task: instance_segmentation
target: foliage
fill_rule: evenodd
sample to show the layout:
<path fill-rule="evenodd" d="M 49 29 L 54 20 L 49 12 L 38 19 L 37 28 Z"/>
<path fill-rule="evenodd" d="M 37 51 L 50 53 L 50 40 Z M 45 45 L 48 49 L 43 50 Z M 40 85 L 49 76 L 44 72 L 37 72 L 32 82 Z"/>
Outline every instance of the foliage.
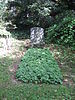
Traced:
<path fill-rule="evenodd" d="M 0 3 L 0 18 L 1 16 L 3 6 L 3 2 L 1 0 Z"/>
<path fill-rule="evenodd" d="M 72 11 L 65 11 L 65 13 L 61 13 L 61 14 L 56 16 L 56 20 L 54 24 L 50 27 L 47 29 L 47 37 L 46 38 L 47 42 L 52 42 L 52 41 L 59 44 L 68 45 L 75 45 L 75 16 Z"/>
<path fill-rule="evenodd" d="M 29 37 L 29 30 L 28 29 L 26 30 L 14 30 L 9 33 L 13 36 L 11 37 L 13 37 L 19 40 L 24 39 L 28 39 Z"/>
<path fill-rule="evenodd" d="M 0 0 L 0 21 L 1 21 L 4 10 L 5 5 L 6 5 L 4 0 Z"/>
<path fill-rule="evenodd" d="M 54 83 L 54 84 L 58 83 L 62 83 L 62 76 L 59 68 L 56 61 L 55 60 L 50 53 L 51 52 L 47 49 L 38 49 L 32 48 L 34 49 L 29 49 L 26 53 L 22 59 L 18 69 L 16 73 L 16 78 L 17 76 L 18 80 L 23 80 L 21 81 L 26 82 L 41 83 Z"/>
<path fill-rule="evenodd" d="M 58 3 L 51 0 L 31 0 L 33 1 L 29 0 L 13 0 L 15 1 L 8 2 L 7 8 L 3 17 L 4 20 L 8 22 L 11 22 L 12 25 L 16 25 L 16 27 L 25 29 L 26 27 L 30 27 L 28 28 L 35 26 L 47 27 L 53 22 L 54 18 L 54 16 L 58 13 L 62 11 L 60 10 L 67 7 L 65 6 L 61 3 Z"/>

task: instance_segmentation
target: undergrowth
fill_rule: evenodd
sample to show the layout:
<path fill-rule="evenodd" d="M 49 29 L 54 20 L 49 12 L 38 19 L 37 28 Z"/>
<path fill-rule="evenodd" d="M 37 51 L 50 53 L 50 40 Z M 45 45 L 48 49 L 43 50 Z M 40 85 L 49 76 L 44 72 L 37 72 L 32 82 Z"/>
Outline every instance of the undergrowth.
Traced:
<path fill-rule="evenodd" d="M 70 11 L 65 11 L 65 12 L 60 14 L 56 16 L 56 20 L 54 24 L 47 29 L 46 34 L 47 32 L 46 41 L 48 43 L 53 42 L 59 44 L 70 46 L 75 47 L 75 16 L 74 12 Z"/>

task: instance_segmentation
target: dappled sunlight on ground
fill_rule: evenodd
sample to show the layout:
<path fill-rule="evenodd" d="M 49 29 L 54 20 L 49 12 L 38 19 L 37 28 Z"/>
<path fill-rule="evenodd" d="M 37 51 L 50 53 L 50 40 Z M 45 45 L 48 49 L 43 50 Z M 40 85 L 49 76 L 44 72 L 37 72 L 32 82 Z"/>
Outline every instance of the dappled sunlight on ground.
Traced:
<path fill-rule="evenodd" d="M 23 48 L 24 44 L 24 41 L 13 39 L 15 38 L 10 38 L 12 39 L 8 42 L 11 42 L 10 47 L 10 49 L 7 45 L 9 44 L 4 43 L 4 41 L 5 43 L 4 38 L 0 38 L 0 58 L 8 56 L 14 58 L 17 56 L 15 55 L 20 56 L 21 56 L 21 52 Z"/>
<path fill-rule="evenodd" d="M 9 76 L 11 77 L 11 81 L 13 84 L 17 84 L 17 80 L 15 79 L 15 73 L 17 69 L 20 62 L 20 61 L 21 58 L 25 53 L 26 52 L 26 48 L 25 47 L 26 44 L 29 42 L 26 43 L 27 40 L 16 40 L 17 39 L 11 38 L 9 42 L 11 42 L 10 48 L 8 46 L 4 47 L 5 45 L 8 45 L 6 43 L 4 43 L 5 42 L 5 39 L 4 38 L 0 38 L 0 59 L 3 59 L 3 58 L 9 58 L 9 59 L 12 59 L 12 62 L 10 66 L 8 66 L 8 70 L 10 74 L 13 74 Z M 9 63 L 9 62 L 7 61 Z M 4 44 L 3 43 L 4 43 Z"/>

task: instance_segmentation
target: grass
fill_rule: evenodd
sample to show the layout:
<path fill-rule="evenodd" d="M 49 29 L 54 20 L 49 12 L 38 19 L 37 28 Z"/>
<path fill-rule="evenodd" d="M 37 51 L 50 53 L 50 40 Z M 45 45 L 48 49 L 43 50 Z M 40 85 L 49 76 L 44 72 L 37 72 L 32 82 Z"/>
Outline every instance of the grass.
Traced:
<path fill-rule="evenodd" d="M 58 63 L 60 67 L 64 77 L 64 80 L 63 84 L 61 85 L 44 84 L 27 84 L 20 82 L 15 83 L 15 82 L 12 81 L 11 77 L 13 73 L 10 73 L 9 68 L 10 65 L 12 68 L 12 62 L 16 62 L 16 60 L 9 57 L 0 58 L 0 100 L 75 100 L 75 87 L 74 89 L 75 85 L 75 53 L 74 53 L 75 51 L 71 51 L 70 49 L 65 48 L 61 46 L 55 45 L 50 45 L 49 47 L 51 51 Z M 66 82 L 65 80 L 66 78 L 67 80 Z"/>
<path fill-rule="evenodd" d="M 1 59 L 0 57 L 0 84 L 2 84 L 9 81 L 10 79 L 10 75 L 8 70 L 8 66 L 11 64 L 12 60 L 7 58 L 8 57 L 5 57 Z"/>
<path fill-rule="evenodd" d="M 40 86 L 41 85 L 36 85 L 30 84 L 26 85 L 28 84 L 19 84 L 21 85 L 16 85 L 12 86 L 10 85 L 6 88 L 5 89 L 1 88 L 0 93 L 0 97 L 3 98 L 7 98 L 7 100 L 70 100 L 69 91 L 70 90 L 65 87 L 63 86 L 58 85 L 60 86 L 54 85 L 46 85 L 44 84 Z"/>

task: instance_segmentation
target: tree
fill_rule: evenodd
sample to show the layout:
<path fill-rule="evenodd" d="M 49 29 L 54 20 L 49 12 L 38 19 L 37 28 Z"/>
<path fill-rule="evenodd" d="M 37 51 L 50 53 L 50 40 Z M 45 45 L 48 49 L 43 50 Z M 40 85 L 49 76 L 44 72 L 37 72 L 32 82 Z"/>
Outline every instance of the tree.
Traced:
<path fill-rule="evenodd" d="M 54 21 L 55 17 L 55 15 L 56 15 L 61 12 L 61 8 L 62 10 L 64 6 L 62 5 L 63 4 L 54 0 L 16 0 L 14 1 L 10 1 L 8 2 L 6 11 L 3 18 L 5 21 L 9 22 L 13 25 L 16 25 L 16 27 L 20 28 L 37 26 L 46 27 L 50 26 L 53 21 Z"/>

